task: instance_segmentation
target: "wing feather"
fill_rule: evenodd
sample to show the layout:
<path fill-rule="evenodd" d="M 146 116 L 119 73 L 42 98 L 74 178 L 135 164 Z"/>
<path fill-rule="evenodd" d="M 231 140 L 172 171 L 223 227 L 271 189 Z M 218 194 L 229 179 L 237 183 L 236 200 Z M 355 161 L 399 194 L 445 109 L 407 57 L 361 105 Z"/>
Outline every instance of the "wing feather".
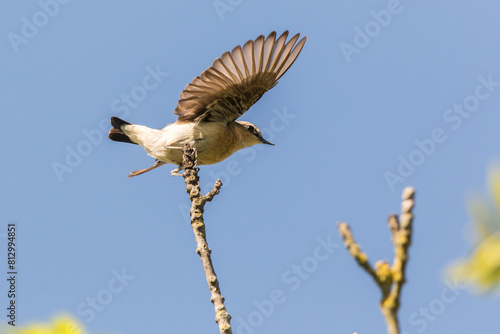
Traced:
<path fill-rule="evenodd" d="M 262 70 L 263 52 L 264 50 L 263 45 L 264 41 L 264 37 L 265 36 L 261 35 L 255 40 L 254 45 L 254 60 L 256 63 L 256 71 L 252 74 L 255 75 L 261 72 Z"/>
<path fill-rule="evenodd" d="M 295 35 L 287 43 L 288 30 L 276 39 L 276 32 L 272 32 L 267 38 L 262 35 L 245 43 L 243 47 L 237 46 L 230 52 L 226 52 L 214 61 L 213 65 L 187 85 L 181 95 L 174 113 L 178 115 L 178 122 L 207 121 L 231 122 L 237 119 L 259 100 L 264 93 L 276 85 L 278 80 L 288 69 L 299 55 L 306 40 L 305 37 L 298 42 L 299 34 Z"/>
<path fill-rule="evenodd" d="M 230 74 L 234 81 L 239 81 L 239 76 L 235 65 L 230 53 L 226 52 L 222 55 L 221 60 L 222 64 Z"/>
<path fill-rule="evenodd" d="M 246 65 L 247 70 L 246 75 L 247 78 L 254 74 L 255 72 L 255 61 L 253 55 L 253 40 L 249 40 L 243 47 L 242 50 L 243 54 L 244 62 Z"/>
<path fill-rule="evenodd" d="M 248 72 L 241 47 L 237 46 L 238 47 L 234 48 L 231 54 L 231 58 L 237 69 L 239 74 L 242 81 L 247 77 L 248 77 Z"/>
<path fill-rule="evenodd" d="M 287 33 L 282 34 L 277 40 L 273 48 L 273 51 L 271 57 L 269 66 L 270 66 L 267 70 L 271 72 L 273 72 L 275 69 L 277 65 L 282 53 L 284 49 L 283 48 L 289 32 L 285 32 Z"/>
<path fill-rule="evenodd" d="M 286 61 L 280 66 L 280 70 L 277 74 L 277 80 L 283 76 L 284 74 L 288 69 L 293 64 L 300 53 L 306 41 L 306 37 L 302 38 L 288 55 Z M 297 33 L 297 40 L 299 36 Z"/>

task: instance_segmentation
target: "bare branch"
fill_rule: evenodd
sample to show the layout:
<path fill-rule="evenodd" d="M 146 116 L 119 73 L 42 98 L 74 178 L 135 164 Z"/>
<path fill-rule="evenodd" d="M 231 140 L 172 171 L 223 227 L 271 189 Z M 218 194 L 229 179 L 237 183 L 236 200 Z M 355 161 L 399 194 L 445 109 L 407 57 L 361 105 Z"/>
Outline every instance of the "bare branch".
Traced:
<path fill-rule="evenodd" d="M 344 241 L 344 244 L 348 250 L 351 255 L 364 270 L 371 276 L 372 276 L 378 286 L 379 284 L 378 278 L 375 271 L 370 264 L 368 258 L 366 254 L 362 252 L 361 248 L 355 241 L 352 233 L 348 224 L 343 222 L 338 223 L 338 230 Z"/>
<path fill-rule="evenodd" d="M 208 193 L 204 196 L 204 200 L 210 202 L 215 196 L 219 194 L 222 183 L 220 179 L 218 179 L 215 184 L 213 189 Z"/>
<path fill-rule="evenodd" d="M 227 311 L 224 304 L 224 298 L 221 293 L 218 280 L 214 270 L 211 258 L 211 252 L 206 239 L 206 234 L 204 221 L 203 217 L 204 207 L 207 201 L 211 201 L 219 192 L 222 185 L 220 180 L 217 181 L 212 191 L 205 196 L 202 196 L 199 184 L 196 150 L 186 144 L 183 148 L 183 167 L 185 170 L 183 174 L 186 185 L 186 189 L 192 203 L 190 212 L 191 220 L 191 224 L 195 237 L 197 245 L 196 251 L 199 255 L 201 259 L 211 294 L 211 301 L 214 305 L 216 315 L 215 320 L 218 325 L 221 334 L 233 334 L 230 323 L 231 317 Z"/>
<path fill-rule="evenodd" d="M 397 315 L 400 306 L 401 292 L 403 286 L 406 280 L 405 275 L 405 271 L 408 260 L 408 252 L 411 242 L 414 200 L 414 196 L 415 192 L 413 188 L 410 187 L 403 189 L 401 209 L 401 214 L 399 218 L 395 215 L 391 215 L 388 219 L 388 223 L 391 233 L 394 246 L 394 259 L 391 267 L 386 261 L 377 261 L 374 269 L 370 266 L 367 255 L 361 251 L 361 247 L 355 242 L 349 227 L 346 223 L 339 223 L 338 226 L 339 231 L 350 254 L 357 262 L 375 281 L 381 290 L 382 296 L 380 303 L 381 310 L 385 318 L 389 334 L 399 334 L 400 330 Z"/>

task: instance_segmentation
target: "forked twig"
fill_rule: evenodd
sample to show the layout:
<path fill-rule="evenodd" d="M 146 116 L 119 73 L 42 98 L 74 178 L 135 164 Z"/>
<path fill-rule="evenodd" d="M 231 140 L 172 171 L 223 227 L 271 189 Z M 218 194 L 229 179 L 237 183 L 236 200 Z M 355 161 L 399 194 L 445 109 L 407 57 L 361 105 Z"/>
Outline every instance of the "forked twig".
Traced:
<path fill-rule="evenodd" d="M 402 197 L 401 214 L 399 218 L 395 215 L 391 215 L 388 220 L 388 225 L 392 235 L 392 240 L 394 247 L 394 259 L 391 267 L 386 261 L 377 261 L 373 268 L 368 260 L 368 256 L 362 252 L 361 247 L 355 241 L 351 231 L 347 223 L 339 223 L 338 226 L 339 231 L 350 254 L 357 262 L 374 280 L 381 290 L 382 296 L 380 303 L 381 310 L 385 318 L 389 334 L 400 334 L 400 329 L 397 314 L 400 306 L 401 290 L 406 280 L 405 275 L 405 270 L 408 259 L 408 250 L 411 243 L 414 200 L 414 196 L 415 192 L 413 188 L 409 187 L 403 190 Z"/>

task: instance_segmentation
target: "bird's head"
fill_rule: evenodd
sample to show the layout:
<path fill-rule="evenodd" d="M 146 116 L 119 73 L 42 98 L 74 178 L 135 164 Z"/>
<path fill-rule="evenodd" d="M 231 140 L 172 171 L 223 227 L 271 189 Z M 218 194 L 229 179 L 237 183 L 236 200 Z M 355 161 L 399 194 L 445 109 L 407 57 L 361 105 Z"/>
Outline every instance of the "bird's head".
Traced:
<path fill-rule="evenodd" d="M 269 145 L 275 145 L 263 138 L 261 131 L 253 124 L 249 122 L 243 121 L 236 121 L 237 125 L 238 132 L 240 135 L 243 142 L 244 147 L 248 147 L 257 144 L 261 143 Z"/>

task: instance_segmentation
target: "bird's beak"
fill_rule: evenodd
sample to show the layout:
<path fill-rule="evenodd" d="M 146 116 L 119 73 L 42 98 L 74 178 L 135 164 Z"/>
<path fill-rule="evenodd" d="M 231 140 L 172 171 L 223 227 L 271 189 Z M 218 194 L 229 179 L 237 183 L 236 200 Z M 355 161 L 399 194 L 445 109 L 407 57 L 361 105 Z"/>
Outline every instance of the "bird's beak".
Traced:
<path fill-rule="evenodd" d="M 258 139 L 262 142 L 261 143 L 274 146 L 275 144 L 266 140 L 262 137 L 261 137 Z"/>

